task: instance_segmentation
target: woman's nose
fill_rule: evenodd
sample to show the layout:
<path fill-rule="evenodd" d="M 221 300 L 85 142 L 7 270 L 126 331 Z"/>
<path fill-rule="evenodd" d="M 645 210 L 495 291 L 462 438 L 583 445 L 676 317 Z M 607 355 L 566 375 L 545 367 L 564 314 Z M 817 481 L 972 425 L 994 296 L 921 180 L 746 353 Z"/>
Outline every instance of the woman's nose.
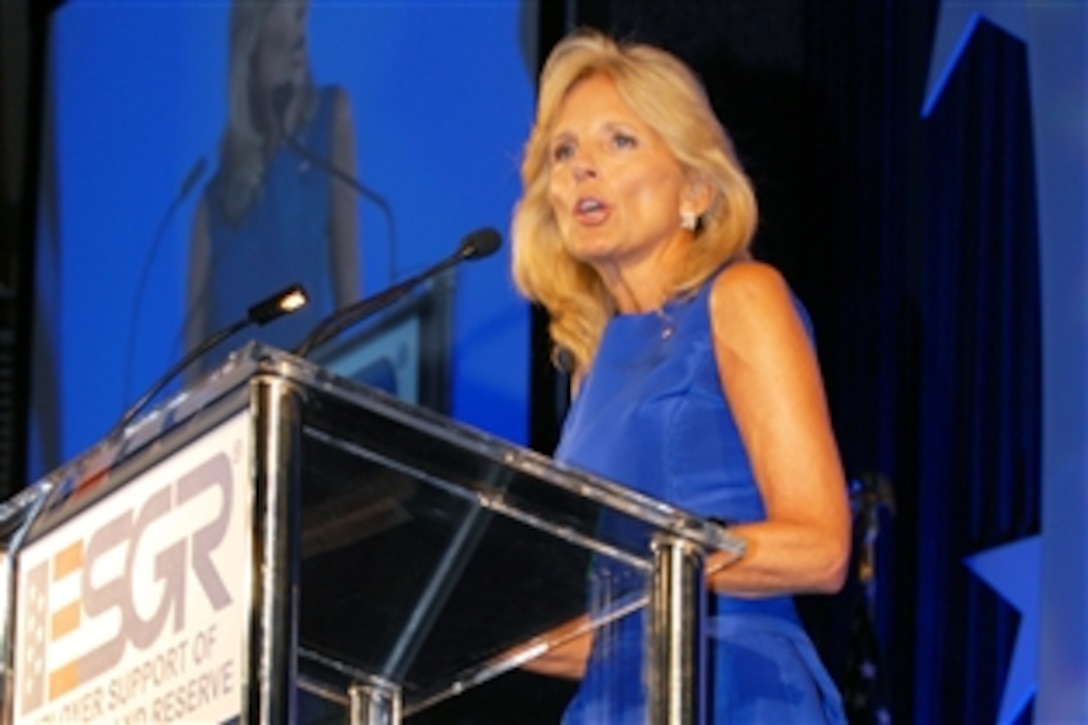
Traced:
<path fill-rule="evenodd" d="M 597 172 L 596 165 L 586 152 L 579 152 L 572 165 L 575 180 L 580 181 L 597 177 Z"/>

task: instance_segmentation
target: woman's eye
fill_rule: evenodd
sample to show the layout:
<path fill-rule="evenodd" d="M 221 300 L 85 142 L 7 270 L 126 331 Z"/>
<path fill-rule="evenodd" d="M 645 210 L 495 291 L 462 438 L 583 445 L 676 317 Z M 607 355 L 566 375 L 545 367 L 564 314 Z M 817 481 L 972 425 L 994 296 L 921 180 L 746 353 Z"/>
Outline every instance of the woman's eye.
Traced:
<path fill-rule="evenodd" d="M 633 148 L 637 146 L 637 142 L 635 138 L 628 134 L 618 133 L 613 136 L 613 144 L 618 148 Z"/>
<path fill-rule="evenodd" d="M 552 151 L 552 161 L 563 161 L 569 159 L 573 153 L 573 148 L 571 144 L 566 143 L 555 146 Z"/>

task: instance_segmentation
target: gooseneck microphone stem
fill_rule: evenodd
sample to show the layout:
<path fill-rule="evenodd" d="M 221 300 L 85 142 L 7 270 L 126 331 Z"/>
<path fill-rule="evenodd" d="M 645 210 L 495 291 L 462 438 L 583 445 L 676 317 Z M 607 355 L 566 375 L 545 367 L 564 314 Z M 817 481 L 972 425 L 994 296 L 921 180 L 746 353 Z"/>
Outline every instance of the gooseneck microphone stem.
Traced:
<path fill-rule="evenodd" d="M 152 399 L 168 385 L 177 375 L 203 355 L 231 336 L 252 325 L 262 326 L 286 314 L 293 312 L 306 304 L 306 292 L 300 285 L 294 284 L 250 307 L 245 317 L 216 332 L 203 340 L 173 365 L 134 403 L 128 408 L 107 435 L 105 440 L 112 440 L 121 435 L 124 430 Z"/>
<path fill-rule="evenodd" d="M 154 261 L 157 255 L 167 227 L 179 207 L 203 175 L 207 163 L 205 157 L 200 157 L 190 169 L 171 202 L 160 218 L 141 267 L 134 297 L 131 318 L 129 326 L 125 360 L 125 371 L 123 376 L 124 394 L 126 398 L 131 381 L 136 333 L 143 296 Z"/>
<path fill-rule="evenodd" d="M 351 187 L 359 194 L 379 207 L 386 215 L 391 215 L 391 208 L 387 200 L 376 192 L 366 187 L 353 177 L 327 160 L 321 157 L 300 143 L 293 134 L 286 134 L 283 141 L 287 147 L 306 161 L 317 167 Z M 387 220 L 392 224 L 392 217 Z"/>
<path fill-rule="evenodd" d="M 424 271 L 375 295 L 363 299 L 346 307 L 320 323 L 307 336 L 293 352 L 300 357 L 305 357 L 311 350 L 336 336 L 346 329 L 392 305 L 421 283 L 431 277 L 436 276 L 460 261 L 460 257 L 451 257 Z"/>
<path fill-rule="evenodd" d="M 312 349 L 330 340 L 346 329 L 390 306 L 420 284 L 463 261 L 481 259 L 494 253 L 501 245 L 501 235 L 493 228 L 481 228 L 463 238 L 456 252 L 427 269 L 387 289 L 338 310 L 315 326 L 294 351 L 295 356 L 305 357 Z"/>
<path fill-rule="evenodd" d="M 292 151 L 314 166 L 319 168 L 350 187 L 363 197 L 370 201 L 381 210 L 388 226 L 390 239 L 389 252 L 389 278 L 391 282 L 396 279 L 398 263 L 397 258 L 397 234 L 395 222 L 391 206 L 386 199 L 370 189 L 362 185 L 359 181 L 328 161 L 315 154 L 296 140 L 293 134 L 286 134 L 284 138 L 285 145 Z"/>
<path fill-rule="evenodd" d="M 194 348 L 166 371 L 158 381 L 134 403 L 127 410 L 107 437 L 108 440 L 123 431 L 147 404 L 155 396 L 180 373 L 202 355 L 226 339 L 252 324 L 247 318 L 236 322 L 205 339 L 201 344 Z"/>
<path fill-rule="evenodd" d="M 297 139 L 294 131 L 290 129 L 287 120 L 287 110 L 294 95 L 294 88 L 289 82 L 272 91 L 272 109 L 276 122 L 279 126 L 285 146 L 304 160 L 352 188 L 355 192 L 372 203 L 380 209 L 385 219 L 389 233 L 389 283 L 395 282 L 398 269 L 397 251 L 398 247 L 398 237 L 392 208 L 388 201 L 381 195 L 364 185 L 356 178 L 335 165 L 332 160 L 324 158 L 308 148 Z"/>

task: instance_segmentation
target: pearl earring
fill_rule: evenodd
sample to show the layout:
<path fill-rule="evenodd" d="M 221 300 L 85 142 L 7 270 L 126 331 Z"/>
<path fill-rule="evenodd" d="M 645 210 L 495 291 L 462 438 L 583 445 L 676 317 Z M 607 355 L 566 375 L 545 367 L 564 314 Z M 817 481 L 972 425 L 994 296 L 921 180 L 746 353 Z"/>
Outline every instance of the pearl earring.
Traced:
<path fill-rule="evenodd" d="M 697 216 L 692 210 L 682 210 L 680 214 L 681 220 L 681 227 L 688 231 L 695 231 L 697 224 Z"/>

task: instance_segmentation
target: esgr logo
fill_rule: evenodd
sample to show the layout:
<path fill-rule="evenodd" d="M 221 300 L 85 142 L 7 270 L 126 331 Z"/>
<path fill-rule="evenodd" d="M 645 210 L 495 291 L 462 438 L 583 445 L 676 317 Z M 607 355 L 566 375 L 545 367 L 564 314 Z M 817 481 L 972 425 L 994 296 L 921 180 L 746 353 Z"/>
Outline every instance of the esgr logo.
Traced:
<path fill-rule="evenodd" d="M 18 717 L 24 718 L 79 689 L 53 717 L 46 716 L 43 721 L 115 718 L 123 706 L 132 710 L 140 693 L 132 692 L 133 672 L 157 678 L 140 682 L 149 691 L 152 684 L 168 686 L 167 675 L 180 681 L 192 667 L 183 634 L 193 617 L 220 612 L 233 603 L 229 571 L 224 571 L 222 552 L 232 521 L 234 484 L 231 460 L 221 451 L 178 476 L 150 475 L 137 486 L 120 490 L 30 547 L 20 559 L 21 577 L 17 646 Z M 105 678 L 116 669 L 118 678 Z"/>

